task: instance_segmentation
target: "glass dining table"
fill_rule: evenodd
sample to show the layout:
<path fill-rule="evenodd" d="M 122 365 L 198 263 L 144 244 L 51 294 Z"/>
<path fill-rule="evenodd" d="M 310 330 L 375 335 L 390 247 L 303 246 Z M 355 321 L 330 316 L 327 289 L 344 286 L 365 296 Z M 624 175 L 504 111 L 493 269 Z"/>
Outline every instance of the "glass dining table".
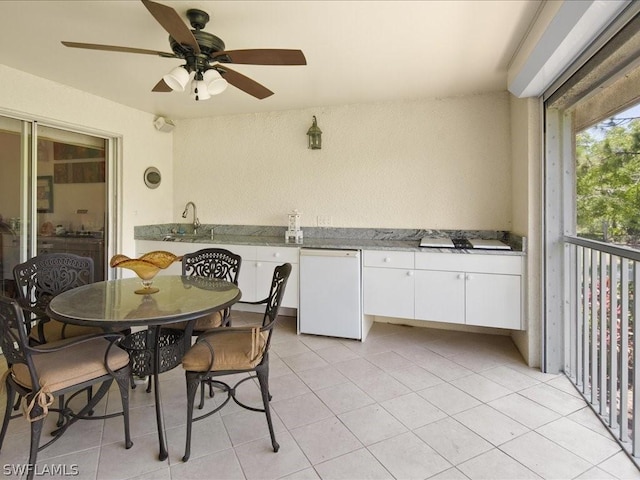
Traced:
<path fill-rule="evenodd" d="M 110 331 L 122 330 L 133 327 L 147 327 L 153 353 L 153 365 L 151 369 L 154 393 L 159 444 L 159 460 L 165 460 L 168 456 L 166 434 L 164 429 L 159 381 L 157 376 L 164 370 L 161 357 L 162 351 L 161 344 L 162 332 L 173 323 L 193 320 L 233 305 L 241 298 L 241 292 L 235 284 L 227 281 L 195 276 L 165 275 L 155 277 L 153 285 L 159 289 L 156 293 L 143 295 L 134 293 L 141 286 L 138 277 L 103 281 L 90 284 L 67 291 L 54 297 L 47 308 L 48 315 L 53 319 L 74 325 L 97 326 Z M 184 337 L 185 349 L 190 343 L 190 328 L 186 328 Z"/>

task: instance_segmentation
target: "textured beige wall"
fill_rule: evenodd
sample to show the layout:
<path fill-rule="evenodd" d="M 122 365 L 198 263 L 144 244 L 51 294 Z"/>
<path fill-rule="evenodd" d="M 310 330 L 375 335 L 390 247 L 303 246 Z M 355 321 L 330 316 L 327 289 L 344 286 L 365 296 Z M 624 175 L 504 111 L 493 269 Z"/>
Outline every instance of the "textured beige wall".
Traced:
<path fill-rule="evenodd" d="M 512 231 L 520 235 L 526 235 L 528 230 L 528 215 L 529 211 L 528 204 L 529 179 L 528 170 L 528 150 L 529 146 L 528 129 L 528 100 L 511 97 L 511 133 L 512 155 Z"/>
<path fill-rule="evenodd" d="M 168 222 L 172 217 L 172 205 L 173 189 L 171 180 L 172 174 L 172 135 L 156 131 L 153 125 L 153 116 L 81 91 L 74 89 L 0 65 L 0 77 L 2 81 L 0 92 L 0 115 L 15 115 L 39 120 L 44 124 L 80 129 L 122 138 L 121 192 L 122 214 L 121 244 L 117 247 L 123 254 L 134 255 L 133 225 Z M 150 165 L 158 166 L 166 179 L 157 190 L 148 190 L 143 184 L 143 171 Z"/>
<path fill-rule="evenodd" d="M 541 212 L 542 198 L 542 160 L 540 118 L 541 113 L 539 99 L 518 99 L 512 96 L 511 103 L 512 145 L 513 165 L 513 232 L 527 237 L 527 249 L 525 307 L 524 313 L 527 330 L 514 332 L 512 337 L 526 362 L 532 367 L 539 367 L 541 360 L 542 309 L 541 300 L 542 292 L 541 288 L 542 222 Z"/>
<path fill-rule="evenodd" d="M 176 121 L 174 135 L 174 221 L 180 221 L 180 213 L 188 200 L 196 202 L 202 223 L 285 225 L 288 212 L 295 208 L 302 211 L 302 226 L 316 226 L 317 215 L 330 216 L 335 227 L 379 227 L 469 229 L 511 229 L 511 178 L 509 93 L 499 93 L 405 102 L 339 106 L 303 110 Z M 315 152 L 306 148 L 306 132 L 311 124 L 312 115 L 316 115 L 323 134 L 323 149 Z"/>

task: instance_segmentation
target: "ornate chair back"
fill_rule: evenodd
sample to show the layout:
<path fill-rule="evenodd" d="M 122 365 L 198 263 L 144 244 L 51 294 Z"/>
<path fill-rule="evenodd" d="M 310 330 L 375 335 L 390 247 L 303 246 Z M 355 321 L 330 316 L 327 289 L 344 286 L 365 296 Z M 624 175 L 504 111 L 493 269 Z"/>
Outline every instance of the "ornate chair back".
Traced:
<path fill-rule="evenodd" d="M 39 320 L 37 333 L 31 332 L 32 342 L 43 343 L 88 333 L 94 333 L 100 330 L 92 329 L 67 327 L 55 321 L 50 321 L 46 315 L 46 308 L 53 297 L 65 291 L 94 282 L 94 264 L 92 258 L 65 253 L 52 253 L 39 255 L 15 266 L 13 272 L 18 291 L 18 296 L 21 306 L 32 314 L 30 320 Z M 44 322 L 52 322 L 48 325 L 45 333 Z"/>
<path fill-rule="evenodd" d="M 229 281 L 237 285 L 242 260 L 241 256 L 233 253 L 225 249 L 213 248 L 206 248 L 195 252 L 183 255 L 182 260 L 182 274 L 189 276 L 199 276 Z M 192 334 L 196 335 L 211 328 L 230 325 L 230 307 L 221 312 L 196 320 Z M 171 328 L 175 328 L 174 324 Z"/>

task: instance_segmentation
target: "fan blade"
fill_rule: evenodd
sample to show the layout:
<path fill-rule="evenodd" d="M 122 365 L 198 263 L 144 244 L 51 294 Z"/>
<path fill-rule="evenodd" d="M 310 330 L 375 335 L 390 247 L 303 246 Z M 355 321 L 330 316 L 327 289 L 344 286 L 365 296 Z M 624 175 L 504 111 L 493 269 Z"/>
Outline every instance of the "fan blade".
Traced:
<path fill-rule="evenodd" d="M 259 99 L 263 99 L 273 94 L 274 93 L 257 82 L 235 71 L 230 69 L 226 66 L 217 65 L 215 68 L 227 82 L 239 89 Z"/>
<path fill-rule="evenodd" d="M 171 36 L 175 40 L 182 45 L 190 46 L 196 54 L 200 54 L 200 48 L 192 32 L 191 31 L 173 8 L 148 0 L 141 0 L 144 5 L 156 20 Z"/>
<path fill-rule="evenodd" d="M 120 52 L 154 55 L 169 58 L 177 58 L 176 54 L 150 50 L 127 47 L 115 46 L 109 45 L 93 44 L 62 41 L 61 43 L 65 46 L 75 48 Z"/>
<path fill-rule="evenodd" d="M 154 92 L 171 92 L 172 90 L 166 83 L 162 78 L 154 87 L 152 90 Z"/>
<path fill-rule="evenodd" d="M 306 65 L 306 58 L 301 50 L 273 49 L 248 49 L 244 50 L 238 50 L 214 52 L 209 56 L 213 61 L 217 61 L 225 63 L 261 65 Z"/>

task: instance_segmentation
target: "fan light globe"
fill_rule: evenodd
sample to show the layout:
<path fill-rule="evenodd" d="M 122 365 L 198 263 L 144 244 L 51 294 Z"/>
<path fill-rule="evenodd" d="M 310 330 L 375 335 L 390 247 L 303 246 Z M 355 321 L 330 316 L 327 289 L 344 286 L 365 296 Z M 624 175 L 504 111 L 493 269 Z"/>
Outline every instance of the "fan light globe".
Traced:
<path fill-rule="evenodd" d="M 165 82 L 172 90 L 180 92 L 184 91 L 187 84 L 190 78 L 189 73 L 184 67 L 180 66 L 173 69 L 167 74 L 162 77 Z"/>
<path fill-rule="evenodd" d="M 192 83 L 192 89 L 191 96 L 197 100 L 208 100 L 211 96 L 208 89 L 206 82 L 202 80 L 193 80 Z"/>
<path fill-rule="evenodd" d="M 209 69 L 203 74 L 203 79 L 208 86 L 208 91 L 210 95 L 216 95 L 221 93 L 228 87 L 228 83 L 220 74 L 217 70 L 213 69 Z"/>

